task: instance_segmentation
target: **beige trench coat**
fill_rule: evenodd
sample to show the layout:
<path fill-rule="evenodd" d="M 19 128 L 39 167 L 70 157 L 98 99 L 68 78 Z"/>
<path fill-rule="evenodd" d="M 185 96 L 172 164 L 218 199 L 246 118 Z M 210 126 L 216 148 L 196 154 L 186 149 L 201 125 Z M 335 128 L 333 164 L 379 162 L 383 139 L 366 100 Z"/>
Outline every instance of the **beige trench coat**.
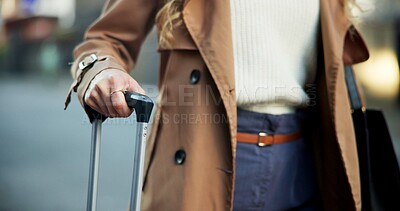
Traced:
<path fill-rule="evenodd" d="M 229 0 L 187 0 L 183 10 L 183 25 L 174 31 L 175 41 L 170 49 L 159 49 L 161 54 L 159 90 L 160 96 L 147 145 L 143 191 L 142 210 L 151 211 L 165 210 L 170 211 L 186 210 L 195 211 L 231 210 L 232 206 L 235 174 L 236 134 L 237 119 L 236 114 L 235 90 Z M 344 64 L 353 64 L 366 60 L 369 55 L 364 43 L 345 16 L 343 0 L 320 0 L 320 28 L 321 33 L 319 57 L 319 67 L 316 82 L 315 97 L 316 105 L 312 106 L 316 114 L 310 129 L 315 157 L 319 187 L 323 209 L 328 210 L 361 210 L 359 168 L 350 107 L 344 77 Z M 154 24 L 155 15 L 163 1 L 153 0 L 109 0 L 101 17 L 87 31 L 84 42 L 74 50 L 75 62 L 71 70 L 74 80 L 71 90 L 76 91 L 82 106 L 84 93 L 93 77 L 105 69 L 116 68 L 126 72 L 133 68 L 143 40 Z M 77 64 L 93 52 L 101 58 L 92 68 L 85 72 L 78 70 Z M 175 157 L 178 150 L 184 150 L 186 157 L 184 164 L 176 164 Z M 196 69 L 200 71 L 200 79 L 197 84 L 192 84 L 190 78 L 191 72 Z"/>

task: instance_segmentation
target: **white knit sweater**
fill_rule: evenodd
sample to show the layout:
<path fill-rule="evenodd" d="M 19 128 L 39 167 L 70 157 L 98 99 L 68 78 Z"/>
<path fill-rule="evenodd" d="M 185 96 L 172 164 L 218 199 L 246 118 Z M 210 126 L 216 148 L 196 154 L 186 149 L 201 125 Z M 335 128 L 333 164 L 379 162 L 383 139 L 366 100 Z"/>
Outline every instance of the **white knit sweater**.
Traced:
<path fill-rule="evenodd" d="M 293 113 L 296 107 L 306 106 L 309 100 L 304 90 L 304 84 L 314 82 L 316 69 L 316 41 L 319 16 L 319 0 L 230 0 L 231 6 L 232 33 L 237 102 L 238 107 L 258 112 L 276 114 Z"/>

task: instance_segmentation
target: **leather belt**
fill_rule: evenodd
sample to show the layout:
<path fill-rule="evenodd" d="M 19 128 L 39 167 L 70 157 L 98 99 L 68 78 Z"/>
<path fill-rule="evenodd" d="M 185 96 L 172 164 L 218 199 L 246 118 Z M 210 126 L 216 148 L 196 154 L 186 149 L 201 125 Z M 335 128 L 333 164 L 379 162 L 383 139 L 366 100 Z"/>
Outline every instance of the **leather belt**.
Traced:
<path fill-rule="evenodd" d="M 297 132 L 289 134 L 275 134 L 277 135 L 272 134 L 268 134 L 264 132 L 261 132 L 257 134 L 244 133 L 240 132 L 237 133 L 237 141 L 243 143 L 256 144 L 261 147 L 269 146 L 273 144 L 278 144 L 290 142 L 301 138 L 302 135 L 300 131 L 297 131 Z"/>

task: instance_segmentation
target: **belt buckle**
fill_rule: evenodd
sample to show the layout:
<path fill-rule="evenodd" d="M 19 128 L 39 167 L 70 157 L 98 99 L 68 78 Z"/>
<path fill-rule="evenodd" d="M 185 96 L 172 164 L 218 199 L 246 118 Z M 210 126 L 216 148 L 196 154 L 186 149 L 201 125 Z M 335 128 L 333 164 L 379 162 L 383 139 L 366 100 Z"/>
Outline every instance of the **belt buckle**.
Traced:
<path fill-rule="evenodd" d="M 263 147 L 270 146 L 273 144 L 273 140 L 272 143 L 262 143 L 261 141 L 261 137 L 265 137 L 269 135 L 270 134 L 268 134 L 265 132 L 259 132 L 258 135 L 258 139 L 257 144 L 259 147 Z"/>

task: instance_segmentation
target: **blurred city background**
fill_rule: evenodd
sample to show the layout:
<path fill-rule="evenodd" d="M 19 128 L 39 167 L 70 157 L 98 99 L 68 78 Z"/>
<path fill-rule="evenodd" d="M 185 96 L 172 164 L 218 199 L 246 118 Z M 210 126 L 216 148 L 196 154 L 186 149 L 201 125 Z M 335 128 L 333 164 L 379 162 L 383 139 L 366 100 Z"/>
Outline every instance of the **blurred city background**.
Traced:
<path fill-rule="evenodd" d="M 63 110 L 65 96 L 72 80 L 69 74 L 69 66 L 72 61 L 72 50 L 82 39 L 84 31 L 99 15 L 105 0 L 0 0 L 0 100 L 0 210 L 69 210 L 84 210 L 86 205 L 86 195 L 88 174 L 91 126 L 75 97 L 67 111 Z M 398 156 L 400 158 L 400 117 L 399 72 L 400 38 L 400 0 L 358 0 L 361 9 L 356 9 L 354 20 L 361 31 L 370 49 L 371 57 L 369 61 L 355 67 L 357 76 L 363 87 L 366 95 L 368 107 L 384 109 Z M 98 206 L 100 210 L 125 210 L 128 206 L 131 180 L 133 143 L 135 132 L 134 118 L 106 120 L 103 129 Z M 156 33 L 152 30 L 142 49 L 137 66 L 132 74 L 143 85 L 153 91 L 157 80 L 158 62 Z M 156 92 L 152 92 L 152 97 L 156 97 Z"/>

